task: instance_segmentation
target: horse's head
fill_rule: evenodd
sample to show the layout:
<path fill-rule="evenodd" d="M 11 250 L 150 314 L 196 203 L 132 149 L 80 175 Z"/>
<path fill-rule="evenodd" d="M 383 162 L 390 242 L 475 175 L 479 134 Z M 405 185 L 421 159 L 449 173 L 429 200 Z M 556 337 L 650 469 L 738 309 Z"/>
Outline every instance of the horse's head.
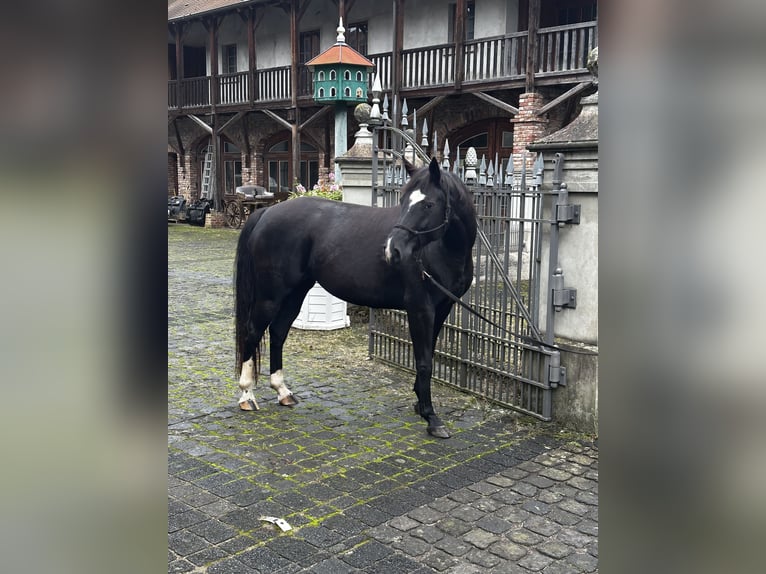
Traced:
<path fill-rule="evenodd" d="M 399 219 L 386 240 L 385 249 L 385 257 L 388 264 L 396 265 L 412 260 L 414 254 L 427 244 L 443 237 L 449 225 L 452 208 L 450 175 L 442 171 L 437 161 L 434 157 L 428 167 L 415 170 L 408 162 L 404 163 L 411 178 L 402 189 L 401 212 Z"/>

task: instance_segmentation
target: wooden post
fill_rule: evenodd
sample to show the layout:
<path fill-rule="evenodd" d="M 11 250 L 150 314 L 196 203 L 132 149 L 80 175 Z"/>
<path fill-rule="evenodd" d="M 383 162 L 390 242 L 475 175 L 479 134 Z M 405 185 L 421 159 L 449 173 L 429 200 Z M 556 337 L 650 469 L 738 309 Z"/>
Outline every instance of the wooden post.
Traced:
<path fill-rule="evenodd" d="M 182 89 L 182 80 L 184 76 L 183 71 L 183 22 L 178 22 L 173 24 L 175 37 L 176 59 L 176 83 L 175 87 L 176 91 L 176 104 L 179 111 L 183 109 L 184 99 Z"/>
<path fill-rule="evenodd" d="M 540 15 L 540 0 L 529 0 L 528 38 L 527 43 L 526 77 L 525 92 L 530 93 L 535 92 L 535 75 L 537 60 L 537 37 Z"/>
<path fill-rule="evenodd" d="M 464 49 L 465 33 L 466 5 L 466 0 L 457 0 L 454 36 L 455 79 L 455 89 L 460 91 L 464 75 L 464 60 L 463 53 Z"/>
<path fill-rule="evenodd" d="M 255 18 L 256 6 L 251 6 L 248 11 L 247 22 L 248 44 L 248 51 L 249 89 L 249 100 L 252 106 L 258 98 L 258 88 L 256 82 L 257 78 L 256 71 L 257 66 L 256 61 Z"/>
<path fill-rule="evenodd" d="M 210 55 L 210 103 L 212 111 L 215 115 L 215 109 L 218 102 L 218 59 L 217 38 L 218 18 L 214 16 L 208 20 L 207 26 L 209 33 Z"/>
<path fill-rule="evenodd" d="M 392 76 L 391 80 L 392 86 L 392 95 L 398 95 L 402 84 L 403 69 L 402 62 L 403 40 L 404 14 L 404 0 L 393 0 L 394 36 L 394 48 L 392 58 Z"/>
<path fill-rule="evenodd" d="M 292 158 L 292 175 L 294 179 L 300 176 L 300 140 L 299 127 L 300 123 L 298 105 L 297 99 L 298 95 L 298 79 L 299 41 L 298 26 L 299 0 L 291 0 L 290 7 L 290 31 L 291 53 L 291 105 L 295 112 L 294 124 L 291 126 Z M 292 182 L 288 182 L 288 186 L 292 186 Z"/>

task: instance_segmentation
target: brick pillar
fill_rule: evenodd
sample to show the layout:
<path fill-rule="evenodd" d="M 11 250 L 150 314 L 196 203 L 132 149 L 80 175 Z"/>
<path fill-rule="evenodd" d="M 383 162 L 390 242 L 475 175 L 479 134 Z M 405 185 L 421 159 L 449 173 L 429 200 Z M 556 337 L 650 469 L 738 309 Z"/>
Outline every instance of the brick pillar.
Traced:
<path fill-rule="evenodd" d="M 168 153 L 168 196 L 174 196 L 178 194 L 178 157 L 176 153 Z"/>
<path fill-rule="evenodd" d="M 524 93 L 519 96 L 519 112 L 516 117 L 510 120 L 514 125 L 513 145 L 514 169 L 521 169 L 521 156 L 526 150 L 528 155 L 527 169 L 530 170 L 536 158 L 536 153 L 527 151 L 526 146 L 546 135 L 548 120 L 534 114 L 544 105 L 543 95 L 532 91 L 531 93 Z"/>
<path fill-rule="evenodd" d="M 178 190 L 179 194 L 185 196 L 188 202 L 199 198 L 201 185 L 200 166 L 198 159 L 197 154 L 188 151 L 178 162 Z"/>

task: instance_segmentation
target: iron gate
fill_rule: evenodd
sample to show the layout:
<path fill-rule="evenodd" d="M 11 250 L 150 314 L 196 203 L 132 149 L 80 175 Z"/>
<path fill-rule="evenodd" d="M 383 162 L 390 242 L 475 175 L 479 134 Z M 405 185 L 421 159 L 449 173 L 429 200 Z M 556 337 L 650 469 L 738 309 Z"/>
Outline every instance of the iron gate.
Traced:
<path fill-rule="evenodd" d="M 473 196 L 479 224 L 478 236 L 474 248 L 475 280 L 462 300 L 496 325 L 488 323 L 458 305 L 454 306 L 439 336 L 434 354 L 433 379 L 543 420 L 551 420 L 552 390 L 566 382 L 558 350 L 542 345 L 552 343 L 552 326 L 547 326 L 544 336 L 538 323 L 540 304 L 550 305 L 549 297 L 541 298 L 541 256 L 544 229 L 554 223 L 543 218 L 543 203 L 553 194 L 541 192 L 543 163 L 541 153 L 533 167 L 534 177 L 527 178 L 526 156 L 517 158 L 518 165 L 515 171 L 513 158 L 486 163 L 485 157 L 474 174 L 471 168 L 471 156 L 460 166 L 459 148 L 454 164 L 449 162 L 449 149 L 446 144 L 442 154 L 442 168 L 459 174 L 467 184 Z M 414 130 L 402 131 L 384 121 L 373 127 L 372 204 L 381 207 L 399 204 L 399 190 L 408 178 L 400 159 L 429 161 L 429 157 L 416 142 Z M 372 357 L 415 374 L 415 367 L 406 313 L 402 311 L 373 309 L 370 316 L 369 352 Z M 427 129 L 424 125 L 422 145 L 428 148 Z"/>

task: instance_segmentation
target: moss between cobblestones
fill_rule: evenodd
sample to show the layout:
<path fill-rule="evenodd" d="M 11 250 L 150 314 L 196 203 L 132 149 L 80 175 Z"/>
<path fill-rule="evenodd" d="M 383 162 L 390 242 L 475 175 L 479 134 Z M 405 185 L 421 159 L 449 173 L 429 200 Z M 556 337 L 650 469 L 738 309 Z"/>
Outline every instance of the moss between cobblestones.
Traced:
<path fill-rule="evenodd" d="M 300 538 L 303 529 L 319 527 L 327 520 L 369 503 L 377 494 L 374 485 L 385 485 L 386 494 L 402 492 L 417 480 L 464 466 L 495 452 L 505 452 L 531 437 L 555 434 L 555 429 L 438 384 L 434 384 L 434 406 L 454 433 L 449 442 L 427 436 L 424 422 L 412 412 L 413 395 L 411 376 L 368 359 L 366 326 L 356 318 L 351 328 L 327 332 L 292 330 L 287 340 L 284 360 L 287 383 L 301 401 L 294 409 L 279 407 L 264 375 L 254 390 L 262 410 L 246 414 L 237 408 L 238 388 L 234 377 L 232 271 L 238 230 L 203 229 L 177 225 L 168 228 L 168 380 L 169 453 L 192 453 L 202 465 L 176 475 L 194 483 L 207 479 L 238 487 L 241 480 L 265 491 L 263 507 L 280 508 L 286 492 L 305 502 L 300 508 L 286 509 L 283 518 L 295 522 L 293 531 L 278 535 Z M 347 485 L 356 488 L 329 500 L 311 496 L 310 485 L 345 485 L 366 469 L 386 469 L 366 473 L 376 480 Z M 238 529 L 239 536 L 253 540 L 237 556 L 269 542 L 257 535 L 265 526 L 256 522 L 251 529 Z M 493 433 L 481 436 L 483 447 L 475 450 L 472 443 L 477 432 Z M 583 437 L 570 433 L 561 433 L 558 438 L 573 442 Z M 265 352 L 262 368 L 267 373 L 269 352 Z M 360 541 L 349 548 L 358 548 L 368 541 Z M 438 456 L 439 465 L 430 464 Z"/>

